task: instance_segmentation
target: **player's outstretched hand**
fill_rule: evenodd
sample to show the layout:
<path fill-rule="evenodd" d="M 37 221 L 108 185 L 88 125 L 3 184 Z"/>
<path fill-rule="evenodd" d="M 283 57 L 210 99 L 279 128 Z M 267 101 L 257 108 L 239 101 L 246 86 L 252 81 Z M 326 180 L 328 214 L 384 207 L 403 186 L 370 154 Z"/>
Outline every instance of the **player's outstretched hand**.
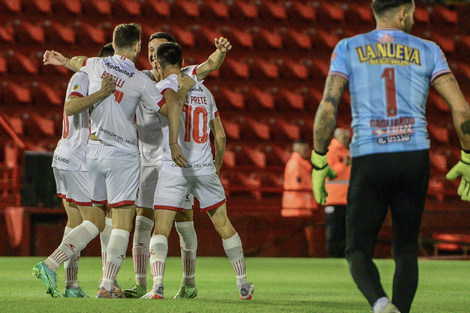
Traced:
<path fill-rule="evenodd" d="M 222 52 L 222 53 L 226 53 L 232 49 L 232 47 L 230 43 L 227 38 L 221 37 L 219 39 L 215 38 L 215 44 L 216 48 Z"/>
<path fill-rule="evenodd" d="M 453 180 L 460 176 L 461 176 L 461 182 L 458 189 L 458 195 L 462 197 L 460 198 L 465 201 L 470 201 L 470 154 L 463 151 L 461 151 L 461 160 L 447 173 L 446 178 L 450 180 Z"/>
<path fill-rule="evenodd" d="M 171 143 L 170 146 L 172 160 L 180 167 L 186 167 L 187 161 L 182 152 L 181 148 L 178 143 Z"/>
<path fill-rule="evenodd" d="M 67 59 L 60 53 L 56 51 L 52 50 L 46 50 L 44 54 L 43 59 L 44 65 L 56 65 L 60 66 L 61 65 L 65 65 Z"/>
<path fill-rule="evenodd" d="M 326 190 L 325 183 L 326 178 L 333 179 L 337 177 L 336 172 L 328 165 L 327 160 L 327 156 L 318 154 L 314 151 L 312 151 L 311 160 L 313 167 L 312 175 L 312 179 L 313 191 L 315 199 L 319 204 L 324 205 L 328 194 Z"/>
<path fill-rule="evenodd" d="M 101 85 L 101 92 L 103 93 L 104 97 L 107 97 L 113 93 L 115 89 L 115 84 L 114 77 L 111 75 L 109 75 L 104 78 L 103 79 Z"/>
<path fill-rule="evenodd" d="M 178 75 L 178 76 L 177 80 L 180 86 L 187 90 L 191 89 L 195 84 L 196 83 L 195 80 L 194 80 L 188 76 L 186 76 Z"/>

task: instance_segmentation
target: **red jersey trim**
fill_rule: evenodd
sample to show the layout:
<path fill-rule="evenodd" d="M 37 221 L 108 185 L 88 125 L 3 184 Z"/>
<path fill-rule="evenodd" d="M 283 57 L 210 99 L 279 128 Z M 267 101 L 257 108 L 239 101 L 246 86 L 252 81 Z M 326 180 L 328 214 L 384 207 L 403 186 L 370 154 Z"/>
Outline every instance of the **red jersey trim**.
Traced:
<path fill-rule="evenodd" d="M 79 93 L 74 91 L 75 92 L 70 93 L 69 96 L 73 96 L 84 97 L 83 95 Z"/>
<path fill-rule="evenodd" d="M 202 208 L 199 210 L 204 211 L 209 211 L 218 207 L 224 203 L 228 202 L 227 201 L 226 199 L 223 200 L 215 204 L 205 208 Z"/>
<path fill-rule="evenodd" d="M 57 193 L 57 195 L 59 198 L 66 199 L 66 195 Z"/>
<path fill-rule="evenodd" d="M 82 66 L 83 67 L 84 65 L 85 67 L 88 59 L 89 58 L 86 58 L 83 63 Z"/>
<path fill-rule="evenodd" d="M 214 115 L 216 119 L 218 116 L 219 118 L 220 113 L 219 115 L 219 111 L 216 111 Z"/>
<path fill-rule="evenodd" d="M 97 201 L 92 199 L 92 202 L 97 204 L 102 205 L 107 204 L 107 200 L 105 200 Z"/>
<path fill-rule="evenodd" d="M 158 104 L 158 105 L 160 108 L 166 103 L 164 97 Z"/>
<path fill-rule="evenodd" d="M 167 210 L 179 212 L 184 212 L 184 209 L 182 208 L 170 206 L 158 205 L 154 205 L 154 209 L 157 210 Z"/>
<path fill-rule="evenodd" d="M 66 198 L 66 201 L 69 202 L 75 203 L 76 205 L 81 206 L 92 206 L 92 202 L 91 201 L 89 202 L 82 202 L 76 201 L 70 198 Z"/>
<path fill-rule="evenodd" d="M 135 201 L 131 200 L 124 200 L 126 201 L 122 201 L 117 203 L 109 204 L 108 202 L 108 206 L 114 208 L 125 205 L 134 205 L 135 203 Z"/>
<path fill-rule="evenodd" d="M 196 65 L 193 70 L 192 73 L 192 75 L 197 75 L 196 70 L 197 72 L 197 68 L 200 66 L 198 65 Z"/>

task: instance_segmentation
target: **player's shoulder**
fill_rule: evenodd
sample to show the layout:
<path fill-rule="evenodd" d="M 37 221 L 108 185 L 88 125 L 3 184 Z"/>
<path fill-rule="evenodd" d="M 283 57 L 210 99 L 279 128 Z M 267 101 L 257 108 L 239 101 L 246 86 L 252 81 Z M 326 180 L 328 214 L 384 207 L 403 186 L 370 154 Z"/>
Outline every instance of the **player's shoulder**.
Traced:
<path fill-rule="evenodd" d="M 183 76 L 187 76 L 196 75 L 195 71 L 196 71 L 198 65 L 192 65 L 182 68 L 181 71 Z"/>
<path fill-rule="evenodd" d="M 77 71 L 77 72 L 73 74 L 70 80 L 70 82 L 88 82 L 89 78 L 87 73 L 83 71 Z"/>

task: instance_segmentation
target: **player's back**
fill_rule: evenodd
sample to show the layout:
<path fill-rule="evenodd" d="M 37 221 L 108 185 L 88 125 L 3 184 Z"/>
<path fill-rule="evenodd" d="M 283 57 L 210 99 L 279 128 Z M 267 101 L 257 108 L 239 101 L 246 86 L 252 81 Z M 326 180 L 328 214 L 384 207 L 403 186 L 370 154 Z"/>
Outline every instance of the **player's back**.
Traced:
<path fill-rule="evenodd" d="M 371 32 L 346 39 L 340 42 L 333 53 L 330 73 L 344 75 L 349 79 L 349 88 L 351 96 L 352 124 L 354 135 L 351 145 L 351 156 L 357 156 L 375 153 L 422 150 L 430 148 L 425 117 L 426 101 L 429 90 L 430 83 L 434 77 L 449 71 L 444 55 L 435 43 L 418 38 L 396 29 L 379 29 Z"/>
<path fill-rule="evenodd" d="M 137 151 L 137 136 L 135 122 L 134 122 L 137 105 L 142 101 L 144 105 L 157 112 L 159 108 L 158 104 L 162 98 L 155 88 L 154 84 L 147 76 L 136 69 L 134 62 L 122 56 L 114 54 L 114 56 L 105 58 L 94 58 L 87 60 L 86 65 L 82 69 L 89 74 L 90 84 L 90 93 L 98 91 L 101 87 L 101 80 L 108 75 L 112 75 L 115 79 L 116 89 L 113 94 L 102 101 L 94 105 L 91 117 L 92 125 L 91 132 L 95 134 L 101 140 L 109 144 L 133 151 Z"/>

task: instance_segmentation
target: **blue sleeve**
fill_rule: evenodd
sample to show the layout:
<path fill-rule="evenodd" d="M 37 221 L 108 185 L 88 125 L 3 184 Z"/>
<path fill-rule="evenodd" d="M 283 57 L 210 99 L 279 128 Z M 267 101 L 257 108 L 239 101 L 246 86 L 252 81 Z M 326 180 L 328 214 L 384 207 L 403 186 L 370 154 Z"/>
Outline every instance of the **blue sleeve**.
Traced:
<path fill-rule="evenodd" d="M 432 72 L 431 78 L 431 82 L 436 78 L 441 75 L 448 73 L 452 73 L 448 65 L 447 60 L 443 52 L 440 48 L 436 43 L 432 43 L 431 50 L 432 48 L 432 55 L 434 63 L 434 68 Z"/>
<path fill-rule="evenodd" d="M 347 57 L 346 40 L 341 40 L 336 46 L 331 56 L 329 74 L 335 74 L 343 76 L 348 79 L 349 79 L 350 74 Z"/>

